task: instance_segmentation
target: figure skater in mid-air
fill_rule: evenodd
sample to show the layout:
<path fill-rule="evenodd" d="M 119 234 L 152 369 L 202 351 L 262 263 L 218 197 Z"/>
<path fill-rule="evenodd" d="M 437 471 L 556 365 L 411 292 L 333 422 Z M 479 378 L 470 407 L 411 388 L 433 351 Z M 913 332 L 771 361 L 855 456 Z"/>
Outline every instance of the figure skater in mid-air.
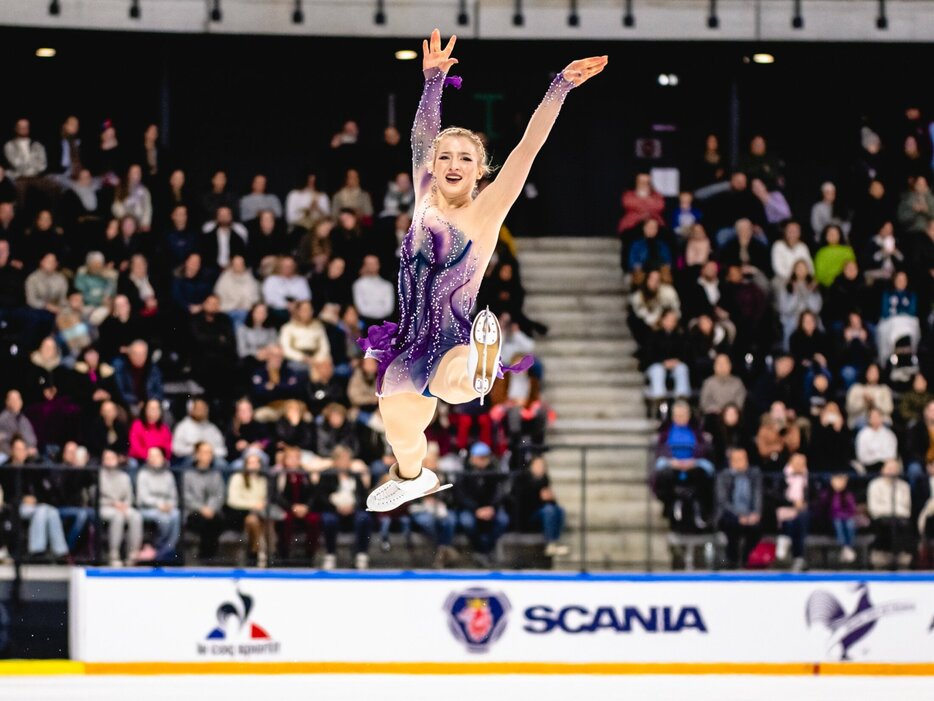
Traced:
<path fill-rule="evenodd" d="M 390 470 L 390 478 L 369 494 L 367 509 L 381 513 L 445 488 L 433 471 L 421 467 L 428 448 L 424 430 L 432 423 L 438 398 L 450 404 L 463 404 L 488 394 L 501 369 L 500 359 L 501 331 L 497 318 L 488 310 L 479 311 L 471 325 L 470 317 L 484 273 L 492 257 L 504 219 L 523 188 L 534 159 L 547 138 L 569 91 L 602 71 L 607 64 L 607 56 L 575 60 L 556 76 L 529 122 L 523 138 L 508 157 L 494 181 L 477 195 L 477 184 L 490 170 L 484 145 L 474 132 L 454 126 L 440 131 L 441 97 L 445 84 L 460 85 L 460 79 L 446 76 L 457 60 L 451 57 L 457 39 L 453 35 L 443 49 L 439 29 L 423 42 L 424 88 L 412 129 L 413 175 L 416 199 L 413 222 L 402 243 L 398 289 L 399 325 L 389 322 L 369 328 L 367 336 L 358 343 L 378 363 L 377 394 L 386 437 L 397 461 Z"/>

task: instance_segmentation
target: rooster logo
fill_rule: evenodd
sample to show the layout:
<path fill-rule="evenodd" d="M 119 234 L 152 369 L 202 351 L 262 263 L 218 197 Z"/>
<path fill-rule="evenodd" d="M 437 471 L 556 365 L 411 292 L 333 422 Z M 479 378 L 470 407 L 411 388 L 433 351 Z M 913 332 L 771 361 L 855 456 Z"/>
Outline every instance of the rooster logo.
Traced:
<path fill-rule="evenodd" d="M 449 627 L 453 635 L 464 644 L 470 652 L 483 652 L 504 632 L 510 605 L 505 595 L 478 588 L 472 588 L 449 596 L 444 607 L 449 617 Z"/>
<path fill-rule="evenodd" d="M 855 609 L 848 614 L 839 600 L 831 593 L 824 591 L 816 591 L 807 600 L 805 616 L 808 628 L 818 624 L 825 626 L 830 632 L 828 651 L 842 661 L 848 661 L 851 648 L 866 637 L 876 626 L 879 619 L 891 613 L 905 612 L 914 609 L 914 604 L 897 602 L 874 606 L 870 598 L 869 589 L 867 583 L 859 583 L 855 589 L 858 599 Z"/>
<path fill-rule="evenodd" d="M 225 602 L 219 606 L 216 613 L 218 624 L 207 636 L 207 640 L 226 640 L 230 636 L 243 630 L 248 621 L 253 605 L 253 597 L 238 591 L 237 596 L 240 600 L 240 607 L 231 602 Z M 254 623 L 250 623 L 248 638 L 252 640 L 267 640 L 271 637 L 262 627 Z M 235 624 L 236 628 L 232 629 Z"/>

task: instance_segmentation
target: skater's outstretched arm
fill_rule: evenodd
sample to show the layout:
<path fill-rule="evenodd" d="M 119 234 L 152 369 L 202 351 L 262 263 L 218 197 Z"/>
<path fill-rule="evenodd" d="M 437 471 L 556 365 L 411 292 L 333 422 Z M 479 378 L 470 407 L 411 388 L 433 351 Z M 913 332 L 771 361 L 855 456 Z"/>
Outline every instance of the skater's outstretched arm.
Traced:
<path fill-rule="evenodd" d="M 413 125 L 411 136 L 413 159 L 413 181 L 417 202 L 430 192 L 431 175 L 429 171 L 432 144 L 440 129 L 441 107 L 441 97 L 446 74 L 458 61 L 451 56 L 457 37 L 452 35 L 446 47 L 442 49 L 440 31 L 435 28 L 429 40 L 423 40 L 423 70 L 425 78 L 425 84 Z"/>
<path fill-rule="evenodd" d="M 477 198 L 475 202 L 477 212 L 484 220 L 481 230 L 492 231 L 494 236 L 498 235 L 499 227 L 522 190 L 535 157 L 546 140 L 559 113 L 565 97 L 570 90 L 601 72 L 607 64 L 608 56 L 599 56 L 574 61 L 555 77 L 544 98 L 532 116 L 522 139 L 510 154 L 496 178 Z"/>

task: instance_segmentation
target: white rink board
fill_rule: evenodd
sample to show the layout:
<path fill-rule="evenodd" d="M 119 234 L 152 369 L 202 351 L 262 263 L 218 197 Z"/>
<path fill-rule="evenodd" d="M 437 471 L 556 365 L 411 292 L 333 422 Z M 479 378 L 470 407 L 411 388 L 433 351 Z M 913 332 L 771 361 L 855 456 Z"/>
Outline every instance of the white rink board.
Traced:
<path fill-rule="evenodd" d="M 835 662 L 844 659 L 860 662 L 934 662 L 934 575 L 903 575 L 536 575 L 377 573 L 368 574 L 258 571 L 113 571 L 76 569 L 72 584 L 71 658 L 88 662 L 200 662 L 211 661 L 298 662 L 520 662 L 611 663 Z"/>

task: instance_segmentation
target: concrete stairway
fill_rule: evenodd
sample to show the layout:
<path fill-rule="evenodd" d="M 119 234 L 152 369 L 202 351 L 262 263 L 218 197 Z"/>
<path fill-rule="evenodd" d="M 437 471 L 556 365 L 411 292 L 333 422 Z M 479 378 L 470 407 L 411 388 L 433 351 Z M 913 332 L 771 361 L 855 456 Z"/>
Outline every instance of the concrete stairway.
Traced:
<path fill-rule="evenodd" d="M 518 241 L 522 280 L 527 292 L 525 313 L 551 327 L 547 337 L 536 339 L 536 353 L 545 366 L 545 397 L 559 415 L 547 438 L 554 448 L 548 457 L 551 476 L 560 501 L 567 511 L 567 537 L 572 553 L 562 562 L 556 562 L 556 568 L 574 568 L 581 559 L 581 446 L 590 446 L 587 451 L 586 512 L 586 559 L 590 569 L 639 569 L 668 566 L 665 524 L 658 504 L 647 488 L 647 451 L 656 424 L 646 419 L 642 392 L 643 378 L 632 355 L 635 346 L 625 322 L 626 295 L 619 265 L 619 242 L 610 238 L 538 238 Z M 595 446 L 625 446 L 600 450 Z"/>

